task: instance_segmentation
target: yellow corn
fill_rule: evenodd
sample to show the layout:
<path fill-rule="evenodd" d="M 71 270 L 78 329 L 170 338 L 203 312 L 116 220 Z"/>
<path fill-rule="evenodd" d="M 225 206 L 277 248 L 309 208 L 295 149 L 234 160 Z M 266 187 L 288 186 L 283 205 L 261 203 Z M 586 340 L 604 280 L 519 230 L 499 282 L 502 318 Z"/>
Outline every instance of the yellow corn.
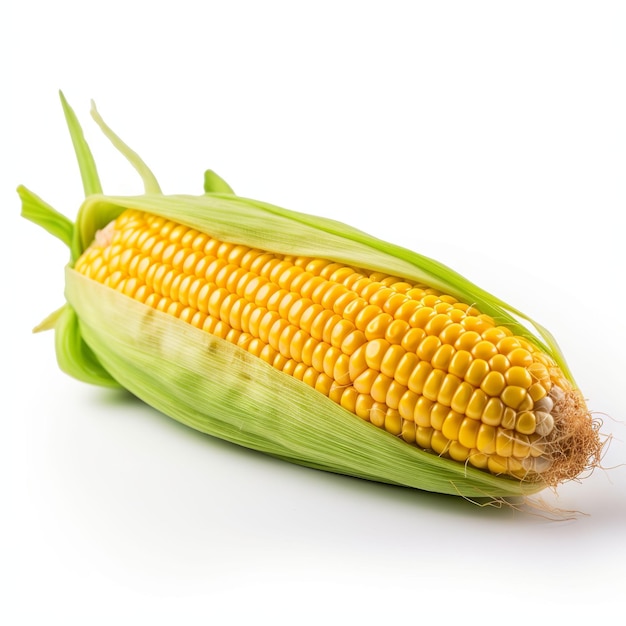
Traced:
<path fill-rule="evenodd" d="M 401 278 L 350 267 L 324 259 L 285 256 L 224 242 L 202 233 L 148 213 L 128 209 L 104 230 L 76 262 L 75 269 L 84 275 L 243 348 L 288 375 L 296 377 L 350 411 L 406 441 L 479 468 L 523 478 L 545 468 L 547 461 L 536 453 L 541 443 L 549 440 L 554 429 L 555 387 L 563 391 L 571 387 L 556 365 L 530 343 L 468 305 L 424 285 L 413 284 Z"/>
<path fill-rule="evenodd" d="M 131 198 L 104 195 L 90 150 L 74 112 L 60 96 L 84 183 L 85 199 L 74 223 L 21 186 L 22 214 L 63 241 L 71 251 L 65 274 L 65 304 L 37 327 L 54 330 L 59 367 L 77 379 L 100 385 L 124 387 L 165 414 L 205 433 L 297 463 L 368 479 L 470 497 L 504 497 L 529 494 L 572 478 L 597 465 L 602 448 L 596 420 L 592 419 L 552 336 L 530 318 L 434 260 L 387 243 L 339 223 L 239 197 L 216 174 L 207 171 L 203 196 L 164 195 L 148 166 L 91 110 L 104 133 L 138 170 L 144 182 L 145 194 Z"/>

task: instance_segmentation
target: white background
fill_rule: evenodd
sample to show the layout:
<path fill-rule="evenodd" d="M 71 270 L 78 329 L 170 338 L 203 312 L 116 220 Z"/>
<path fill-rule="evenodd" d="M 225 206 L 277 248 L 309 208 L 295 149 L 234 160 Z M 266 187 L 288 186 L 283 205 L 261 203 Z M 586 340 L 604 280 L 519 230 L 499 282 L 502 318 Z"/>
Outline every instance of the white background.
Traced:
<path fill-rule="evenodd" d="M 61 1 L 7 0 L 0 10 L 2 259 L 3 407 L 0 411 L 0 622 L 7 624 L 63 624 L 417 623 L 426 616 L 448 623 L 478 619 L 532 623 L 621 622 L 626 584 L 625 352 L 624 225 L 626 161 L 626 5 L 621 2 L 369 2 Z M 604 417 L 603 432 L 614 437 L 600 472 L 542 495 L 548 505 L 583 513 L 561 522 L 510 510 L 482 509 L 461 500 L 364 482 L 296 467 L 196 434 L 120 393 L 103 391 L 67 378 L 56 367 L 52 333 L 31 336 L 30 329 L 63 301 L 62 269 L 68 255 L 62 244 L 20 217 L 15 187 L 22 182 L 72 219 L 82 199 L 80 180 L 56 93 L 62 89 L 83 123 L 107 193 L 141 193 L 138 177 L 100 134 L 88 115 L 91 97 L 109 124 L 148 161 L 166 193 L 201 193 L 204 168 L 214 168 L 241 194 L 297 210 L 334 217 L 381 237 L 434 256 L 538 319 L 555 333 L 593 410 Z"/>

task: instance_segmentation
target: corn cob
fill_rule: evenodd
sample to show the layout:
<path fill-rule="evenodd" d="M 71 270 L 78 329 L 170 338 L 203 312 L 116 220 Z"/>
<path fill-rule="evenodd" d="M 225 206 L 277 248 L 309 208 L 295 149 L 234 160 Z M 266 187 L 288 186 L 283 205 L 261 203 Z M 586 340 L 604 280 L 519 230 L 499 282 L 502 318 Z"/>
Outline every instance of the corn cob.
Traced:
<path fill-rule="evenodd" d="M 58 361 L 64 370 L 82 380 L 107 385 L 119 384 L 178 420 L 198 429 L 301 464 L 372 479 L 453 494 L 497 497 L 531 493 L 575 477 L 598 462 L 601 448 L 597 422 L 593 420 L 552 337 L 538 325 L 533 333 L 515 318 L 529 319 L 438 263 L 373 238 L 341 224 L 238 198 L 220 177 L 208 172 L 203 197 L 163 196 L 149 168 L 107 127 L 94 109 L 94 118 L 143 176 L 147 194 L 133 198 L 103 197 L 92 157 L 72 109 L 61 98 L 77 152 L 87 198 L 75 226 L 22 187 L 23 215 L 44 225 L 71 246 L 72 260 L 66 271 L 66 306 L 41 326 L 56 328 Z"/>

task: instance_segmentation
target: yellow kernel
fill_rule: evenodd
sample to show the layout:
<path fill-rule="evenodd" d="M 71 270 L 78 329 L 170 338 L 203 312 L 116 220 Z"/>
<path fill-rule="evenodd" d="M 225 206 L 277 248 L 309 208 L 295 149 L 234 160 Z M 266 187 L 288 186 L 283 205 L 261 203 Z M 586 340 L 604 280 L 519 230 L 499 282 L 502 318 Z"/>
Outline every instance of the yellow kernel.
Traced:
<path fill-rule="evenodd" d="M 430 307 L 423 306 L 417 309 L 411 316 L 409 320 L 410 325 L 415 328 L 419 328 L 424 329 L 430 319 L 436 315 L 435 311 Z"/>
<path fill-rule="evenodd" d="M 401 435 L 404 441 L 410 444 L 414 444 L 416 442 L 415 431 L 415 426 L 413 422 L 408 421 L 404 420 L 402 423 L 402 431 Z"/>
<path fill-rule="evenodd" d="M 381 315 L 381 311 L 379 307 L 369 304 L 362 308 L 359 312 L 354 320 L 356 327 L 367 334 L 366 330 L 368 326 L 377 316 Z M 384 337 L 384 333 L 380 336 Z M 349 318 L 349 314 L 347 317 Z"/>
<path fill-rule="evenodd" d="M 289 323 L 280 318 L 277 312 L 273 311 L 266 311 L 261 319 L 258 335 L 259 339 L 265 343 L 269 343 L 269 339 L 273 326 L 277 321 L 283 324 Z"/>
<path fill-rule="evenodd" d="M 419 362 L 419 358 L 415 354 L 405 351 L 395 369 L 394 378 L 401 384 L 407 386 L 410 375 Z"/>
<path fill-rule="evenodd" d="M 450 405 L 454 411 L 464 414 L 470 401 L 474 392 L 474 387 L 465 381 L 462 381 L 457 388 L 451 400 Z"/>
<path fill-rule="evenodd" d="M 325 350 L 323 360 L 323 370 L 325 374 L 336 380 L 334 377 L 334 372 L 336 363 L 338 359 L 342 354 L 338 348 L 330 346 L 329 348 Z M 340 384 L 346 384 L 346 380 L 341 382 L 337 381 Z"/>
<path fill-rule="evenodd" d="M 134 297 L 137 301 L 145 303 L 147 298 L 153 293 L 152 289 L 146 285 L 140 285 L 135 293 Z"/>
<path fill-rule="evenodd" d="M 405 320 L 396 319 L 391 321 L 386 330 L 384 336 L 387 341 L 393 344 L 401 344 L 402 341 L 405 335 L 410 329 L 410 325 Z"/>
<path fill-rule="evenodd" d="M 433 401 L 429 400 L 423 396 L 419 396 L 417 400 L 414 411 L 414 420 L 417 426 L 430 427 L 431 425 L 431 412 L 434 405 Z"/>
<path fill-rule="evenodd" d="M 494 427 L 486 424 L 481 424 L 478 431 L 476 447 L 484 454 L 490 455 L 496 452 L 496 436 L 497 432 Z"/>
<path fill-rule="evenodd" d="M 508 467 L 507 459 L 497 455 L 492 455 L 488 457 L 488 468 L 491 474 L 497 475 L 507 473 Z"/>
<path fill-rule="evenodd" d="M 489 328 L 485 330 L 482 334 L 483 339 L 497 345 L 500 341 L 506 337 L 511 335 L 511 331 L 505 327 L 499 326 L 497 327 Z"/>
<path fill-rule="evenodd" d="M 347 387 L 341 395 L 341 399 L 340 403 L 342 407 L 355 414 L 356 403 L 358 396 L 357 391 L 352 387 Z"/>
<path fill-rule="evenodd" d="M 341 385 L 346 385 L 350 384 L 350 357 L 346 354 L 340 354 L 335 361 L 335 366 L 331 377 Z"/>
<path fill-rule="evenodd" d="M 452 400 L 456 392 L 461 384 L 461 380 L 457 377 L 451 374 L 446 374 L 441 384 L 437 398 L 438 402 L 447 406 L 451 406 Z"/>
<path fill-rule="evenodd" d="M 388 327 L 394 319 L 387 313 L 381 313 L 373 318 L 367 325 L 364 332 L 368 340 L 371 340 L 377 338 L 384 338 Z"/>
<path fill-rule="evenodd" d="M 481 341 L 481 336 L 477 332 L 473 331 L 465 330 L 457 339 L 454 344 L 455 349 L 467 351 L 471 354 L 471 350 Z"/>
<path fill-rule="evenodd" d="M 340 264 L 333 264 L 333 266 L 328 266 L 324 271 L 323 275 L 331 281 L 333 282 L 342 283 L 350 276 L 354 275 L 356 273 L 352 268 L 344 266 Z M 326 272 L 331 270 L 333 267 L 331 276 L 326 276 Z"/>
<path fill-rule="evenodd" d="M 521 348 L 521 345 L 517 337 L 511 336 L 507 336 L 498 341 L 497 346 L 499 352 L 505 355 L 516 349 Z"/>
<path fill-rule="evenodd" d="M 381 373 L 379 373 L 376 377 L 373 383 L 370 391 L 370 395 L 378 402 L 385 403 L 389 388 L 393 379 Z"/>
<path fill-rule="evenodd" d="M 414 419 L 414 415 L 415 407 L 420 396 L 412 391 L 407 389 L 402 396 L 399 401 L 397 408 L 403 419 L 413 421 Z"/>
<path fill-rule="evenodd" d="M 450 457 L 454 460 L 460 462 L 465 462 L 468 458 L 470 453 L 469 449 L 461 444 L 457 441 L 451 441 L 447 452 Z"/>
<path fill-rule="evenodd" d="M 424 330 L 420 328 L 411 328 L 405 335 L 400 345 L 408 352 L 415 352 L 422 341 L 426 335 Z"/>
<path fill-rule="evenodd" d="M 365 356 L 367 364 L 369 367 L 380 371 L 383 359 L 390 345 L 386 340 L 378 338 L 380 339 L 375 339 L 365 344 Z"/>
<path fill-rule="evenodd" d="M 432 366 L 427 361 L 420 361 L 413 370 L 407 382 L 408 387 L 417 394 L 422 394 L 425 382 L 429 375 L 433 370 Z"/>
<path fill-rule="evenodd" d="M 394 408 L 390 408 L 386 411 L 385 418 L 384 427 L 386 431 L 396 436 L 402 434 L 402 420 L 397 410 L 392 409 Z"/>
<path fill-rule="evenodd" d="M 308 262 L 305 267 L 305 271 L 306 271 L 316 276 L 321 274 L 325 267 L 331 264 L 331 261 L 324 259 L 318 258 L 320 259 L 313 259 Z"/>
<path fill-rule="evenodd" d="M 431 360 L 431 365 L 436 369 L 441 369 L 447 371 L 452 359 L 455 354 L 455 350 L 453 346 L 449 344 L 442 344 L 437 349 Z"/>
<path fill-rule="evenodd" d="M 459 427 L 458 438 L 459 443 L 468 448 L 475 448 L 479 430 L 482 422 L 469 418 L 464 418 Z"/>
<path fill-rule="evenodd" d="M 351 333 L 355 331 L 355 328 L 353 324 L 347 320 L 341 319 L 337 315 L 338 321 L 334 325 L 330 334 L 330 341 L 331 345 L 341 348 L 344 341 Z"/>
<path fill-rule="evenodd" d="M 338 296 L 334 302 L 332 307 L 335 313 L 342 315 L 344 318 L 349 319 L 345 312 L 349 304 L 354 301 L 359 299 L 357 295 L 351 292 L 346 290 L 343 294 Z M 345 289 L 345 287 L 339 285 L 340 288 Z M 323 306 L 326 306 L 323 301 Z"/>
<path fill-rule="evenodd" d="M 368 368 L 355 379 L 354 378 L 353 384 L 354 388 L 360 393 L 366 394 L 370 394 L 372 386 L 375 380 L 379 373 L 375 370 Z"/>
<path fill-rule="evenodd" d="M 519 459 L 524 459 L 530 455 L 530 441 L 528 436 L 522 434 L 514 435 L 513 456 Z"/>
<path fill-rule="evenodd" d="M 452 322 L 449 316 L 445 313 L 437 314 L 429 320 L 424 329 L 428 335 L 440 335 L 446 326 L 450 325 Z"/>
<path fill-rule="evenodd" d="M 419 303 L 409 299 L 407 300 L 396 309 L 394 314 L 394 318 L 409 322 L 411 317 L 420 306 Z"/>
<path fill-rule="evenodd" d="M 332 310 L 323 310 L 319 312 L 308 329 L 307 329 L 311 336 L 318 340 L 324 340 L 326 343 L 330 343 L 330 334 L 327 330 L 327 325 L 330 321 L 332 323 L 339 318 Z M 326 338 L 325 334 L 328 335 Z"/>
<path fill-rule="evenodd" d="M 299 379 L 297 380 L 302 380 L 308 369 L 306 365 L 303 363 L 296 363 L 296 365 L 293 369 L 292 377 L 293 375 L 293 377 Z"/>
<path fill-rule="evenodd" d="M 485 340 L 481 340 L 472 347 L 471 353 L 474 358 L 478 359 L 482 359 L 488 361 L 496 355 L 498 354 L 498 350 L 494 344 L 490 342 Z"/>
<path fill-rule="evenodd" d="M 459 439 L 459 432 L 461 425 L 465 419 L 464 416 L 454 411 L 449 411 L 444 421 L 441 429 L 444 436 L 451 441 L 455 441 Z"/>
<path fill-rule="evenodd" d="M 319 342 L 301 330 L 297 332 L 303 335 L 298 334 L 294 338 L 294 342 L 297 341 L 303 345 L 300 353 L 300 360 L 309 366 L 313 366 L 313 354 Z"/>
<path fill-rule="evenodd" d="M 547 367 L 543 363 L 537 362 L 533 362 L 527 369 L 533 380 L 544 385 L 549 384 L 550 380 L 550 376 Z"/>
<path fill-rule="evenodd" d="M 483 412 L 488 401 L 488 397 L 481 389 L 475 389 L 472 394 L 465 411 L 465 414 L 472 419 L 480 420 Z"/>
<path fill-rule="evenodd" d="M 382 290 L 382 298 L 384 303 L 384 298 L 387 293 L 391 295 L 392 291 L 386 289 L 380 282 L 370 279 L 365 279 L 361 282 L 354 286 L 353 289 L 360 292 L 361 297 L 369 301 L 370 303 L 380 307 L 383 306 L 377 302 L 381 299 L 379 295 Z"/>
<path fill-rule="evenodd" d="M 289 342 L 284 342 L 283 346 L 284 350 L 281 350 L 281 337 L 285 329 L 294 329 L 292 332 L 295 332 L 295 327 L 290 325 L 287 320 L 280 317 L 274 321 L 269 331 L 267 342 L 277 351 L 286 356 L 289 354 Z"/>
<path fill-rule="evenodd" d="M 378 402 L 374 402 L 370 411 L 370 422 L 378 427 L 383 428 L 385 423 L 385 419 L 387 410 L 386 406 L 383 404 Z"/>
<path fill-rule="evenodd" d="M 435 402 L 431 410 L 430 416 L 431 426 L 436 430 L 442 431 L 443 424 L 450 411 L 449 407 L 447 407 L 437 402 Z"/>
<path fill-rule="evenodd" d="M 422 391 L 423 395 L 429 399 L 433 400 L 437 400 L 441 386 L 446 375 L 445 371 L 439 370 L 435 370 L 433 369 L 426 380 Z"/>
<path fill-rule="evenodd" d="M 495 397 L 491 397 L 487 402 L 481 417 L 481 421 L 486 424 L 493 426 L 499 426 L 502 420 L 504 410 L 504 406 L 499 398 Z"/>
<path fill-rule="evenodd" d="M 514 429 L 517 416 L 517 411 L 508 406 L 504 408 L 502 416 L 500 425 L 504 428 L 509 429 Z"/>
<path fill-rule="evenodd" d="M 490 371 L 483 380 L 480 387 L 488 396 L 499 396 L 502 392 L 506 385 L 505 377 L 502 373 L 494 371 Z"/>
<path fill-rule="evenodd" d="M 407 352 L 399 345 L 395 344 L 388 347 L 383 356 L 380 366 L 380 371 L 390 377 L 393 378 L 400 362 L 402 358 Z"/>
<path fill-rule="evenodd" d="M 337 311 L 336 312 L 352 322 L 356 325 L 356 321 L 358 317 L 368 305 L 362 298 L 356 296 L 351 292 L 347 292 L 351 295 L 350 299 L 347 295 L 341 297 L 339 301 L 348 300 L 343 309 L 343 312 Z M 363 328 L 359 328 L 362 332 L 366 326 L 366 322 Z"/>
<path fill-rule="evenodd" d="M 318 377 L 323 376 L 330 381 L 329 386 L 333 382 L 331 378 L 322 373 L 321 374 L 311 367 L 308 367 L 304 372 L 301 380 L 306 384 L 311 387 L 315 388 L 316 386 Z"/>
<path fill-rule="evenodd" d="M 506 386 L 500 395 L 502 402 L 507 406 L 517 410 L 526 397 L 527 393 L 524 388 L 517 386 Z"/>
<path fill-rule="evenodd" d="M 446 454 L 449 448 L 451 442 L 438 430 L 433 430 L 431 441 L 431 447 L 433 451 L 440 455 Z"/>
<path fill-rule="evenodd" d="M 470 450 L 470 454 L 468 458 L 470 463 L 475 467 L 481 469 L 488 469 L 488 456 L 479 452 L 475 447 L 474 449 Z"/>
<path fill-rule="evenodd" d="M 515 428 L 519 433 L 527 435 L 531 435 L 535 432 L 536 424 L 536 418 L 534 412 L 530 411 L 523 411 L 518 414 L 516 421 Z"/>
<path fill-rule="evenodd" d="M 476 387 L 479 387 L 485 377 L 489 372 L 489 366 L 487 362 L 481 359 L 474 359 L 471 363 L 466 372 L 464 378 L 465 381 Z"/>
<path fill-rule="evenodd" d="M 270 275 L 270 280 L 278 284 L 281 289 L 287 290 L 291 290 L 291 286 L 298 276 L 304 273 L 303 269 L 297 266 L 291 264 L 287 261 L 284 261 L 276 265 L 273 269 Z"/>
<path fill-rule="evenodd" d="M 126 280 L 123 285 L 122 292 L 129 297 L 133 298 L 136 292 L 140 285 L 139 281 L 135 278 L 130 277 Z"/>
<path fill-rule="evenodd" d="M 374 402 L 373 398 L 368 394 L 359 394 L 356 401 L 355 406 L 355 413 L 360 417 L 368 421 L 369 421 L 370 417 L 370 412 Z"/>
<path fill-rule="evenodd" d="M 438 337 L 430 335 L 432 336 L 426 336 L 421 343 L 420 343 L 416 353 L 421 360 L 430 362 L 434 356 L 434 355 L 441 344 L 441 342 Z"/>
<path fill-rule="evenodd" d="M 342 309 L 338 310 L 335 308 L 340 297 L 350 292 L 343 286 L 338 284 L 326 283 L 326 287 L 321 296 L 320 304 L 326 308 L 330 308 L 334 310 L 334 312 L 341 315 Z M 316 301 L 315 298 L 320 296 L 314 292 L 313 296 L 313 300 Z"/>
<path fill-rule="evenodd" d="M 361 295 L 371 303 L 382 308 L 390 297 L 394 295 L 394 291 L 387 287 L 382 287 L 374 281 L 370 286 L 363 291 Z"/>
<path fill-rule="evenodd" d="M 533 381 L 532 377 L 528 369 L 520 366 L 512 366 L 506 371 L 505 375 L 506 383 L 509 385 L 521 387 L 527 389 L 532 385 Z"/>
<path fill-rule="evenodd" d="M 367 344 L 362 344 L 354 353 L 350 355 L 349 366 L 349 375 L 351 380 L 355 380 L 359 375 L 365 371 L 368 367 L 366 356 L 366 350 Z"/>
<path fill-rule="evenodd" d="M 496 455 L 503 457 L 509 457 L 513 455 L 514 445 L 514 432 L 510 430 L 504 430 L 500 429 L 497 433 L 496 438 Z"/>
<path fill-rule="evenodd" d="M 292 347 L 294 343 L 294 338 L 299 329 L 296 327 L 287 323 L 283 326 L 279 336 L 278 343 L 276 347 L 280 353 L 287 357 L 291 357 Z M 301 359 L 294 359 L 298 361 Z"/>
<path fill-rule="evenodd" d="M 401 306 L 406 302 L 410 301 L 408 297 L 402 293 L 395 293 L 388 298 L 385 302 L 383 306 L 383 310 L 396 318 L 396 321 L 402 321 L 406 323 L 406 328 L 409 328 L 408 320 L 404 320 L 396 316 L 396 313 Z"/>
<path fill-rule="evenodd" d="M 548 392 L 544 386 L 540 383 L 533 383 L 528 390 L 528 395 L 532 398 L 533 402 L 537 402 L 546 396 Z"/>
<path fill-rule="evenodd" d="M 329 285 L 327 281 L 321 277 L 317 276 L 311 276 L 308 272 L 304 272 L 304 276 L 309 275 L 308 280 L 302 284 L 300 289 L 294 286 L 296 282 L 291 286 L 292 290 L 300 293 L 302 297 L 310 298 L 315 302 L 321 303 L 324 295 L 327 290 Z"/>
<path fill-rule="evenodd" d="M 398 409 L 400 401 L 403 397 L 404 393 L 408 391 L 406 387 L 400 384 L 392 378 L 388 386 L 386 396 L 384 401 L 390 408 L 394 409 Z"/>
<path fill-rule="evenodd" d="M 464 350 L 457 350 L 450 361 L 448 368 L 449 373 L 453 374 L 460 378 L 464 378 L 465 375 L 473 359 L 469 351 Z"/>
<path fill-rule="evenodd" d="M 346 335 L 343 340 L 340 346 L 341 351 L 348 355 L 352 355 L 358 348 L 366 344 L 367 340 L 363 332 L 358 330 L 353 330 Z"/>
<path fill-rule="evenodd" d="M 457 322 L 453 322 L 448 325 L 443 329 L 439 335 L 440 340 L 445 344 L 449 344 L 452 346 L 454 346 L 461 336 L 463 334 L 466 332 L 462 325 Z"/>
<path fill-rule="evenodd" d="M 432 428 L 428 427 L 416 426 L 415 431 L 415 441 L 418 446 L 419 447 L 425 450 L 431 449 L 431 445 L 432 437 L 434 432 Z"/>
<path fill-rule="evenodd" d="M 328 395 L 329 399 L 338 404 L 342 403 L 341 402 L 341 397 L 343 393 L 346 388 L 345 386 L 339 385 L 334 381 L 333 381 Z"/>
<path fill-rule="evenodd" d="M 507 358 L 508 358 L 512 366 L 516 366 L 529 367 L 533 362 L 533 358 L 530 352 L 523 348 L 516 348 L 507 354 Z"/>
<path fill-rule="evenodd" d="M 510 367 L 510 363 L 505 355 L 501 354 L 497 354 L 491 358 L 490 358 L 488 362 L 491 370 L 499 372 L 503 374 L 507 372 Z"/>

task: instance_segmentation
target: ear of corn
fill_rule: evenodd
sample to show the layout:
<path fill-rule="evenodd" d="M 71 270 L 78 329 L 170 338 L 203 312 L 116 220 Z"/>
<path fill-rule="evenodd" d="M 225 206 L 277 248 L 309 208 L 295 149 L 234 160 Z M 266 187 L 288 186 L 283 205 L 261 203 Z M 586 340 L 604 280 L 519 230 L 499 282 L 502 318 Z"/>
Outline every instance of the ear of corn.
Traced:
<path fill-rule="evenodd" d="M 145 182 L 146 194 L 135 197 L 102 196 L 95 164 L 74 113 L 62 99 L 78 158 L 86 197 L 74 225 L 26 189 L 20 187 L 24 214 L 70 245 L 71 261 L 66 271 L 66 306 L 41 326 L 55 328 L 58 360 L 62 369 L 81 380 L 104 385 L 120 385 L 172 417 L 203 432 L 301 464 L 375 480 L 470 497 L 503 497 L 531 493 L 575 475 L 596 462 L 601 448 L 596 425 L 590 418 L 553 336 L 528 317 L 432 259 L 382 241 L 333 220 L 305 215 L 234 195 L 229 185 L 213 172 L 206 172 L 204 196 L 162 195 L 151 170 L 105 124 L 94 109 L 93 115 L 105 133 L 135 166 Z M 146 215 L 175 223 L 242 250 L 254 249 L 289 259 L 307 259 L 340 267 L 364 268 L 375 276 L 402 277 L 404 293 L 412 284 L 426 285 L 453 301 L 477 306 L 476 324 L 494 329 L 491 343 L 484 341 L 475 349 L 476 372 L 485 363 L 486 371 L 464 376 L 483 388 L 471 397 L 481 410 L 466 408 L 468 417 L 449 408 L 470 405 L 469 382 L 459 391 L 460 378 L 444 373 L 455 349 L 450 345 L 431 355 L 425 344 L 409 360 L 414 366 L 420 359 L 437 372 L 425 383 L 407 384 L 408 374 L 395 385 L 411 402 L 411 416 L 401 422 L 398 417 L 398 395 L 390 407 L 395 421 L 389 433 L 356 416 L 352 401 L 343 401 L 340 380 L 312 386 L 274 366 L 210 325 L 204 330 L 167 312 L 164 305 L 137 300 L 115 289 L 109 276 L 104 285 L 89 277 L 88 256 L 111 246 L 97 241 L 128 215 Z M 531 461 L 532 471 L 510 471 L 514 446 L 544 445 L 534 412 L 509 398 L 531 387 L 530 374 L 510 358 L 511 372 L 496 364 L 487 366 L 497 334 L 506 332 L 529 347 L 551 379 L 567 390 L 567 428 L 560 425 L 549 444 L 549 453 L 534 454 L 551 464 L 559 454 L 566 469 L 555 474 L 539 472 L 540 462 Z M 387 327 L 370 332 L 369 365 L 380 367 L 377 349 L 389 348 Z M 494 457 L 489 462 L 467 457 L 467 448 L 457 441 L 475 441 L 477 436 L 494 440 L 480 445 Z M 419 447 L 419 420 L 429 424 L 428 444 Z M 376 370 L 370 382 L 348 381 L 368 396 Z M 502 422 L 504 409 L 510 423 L 496 442 L 496 426 Z M 406 352 L 408 340 L 387 359 Z M 546 394 L 537 383 L 537 402 Z M 382 384 L 388 390 L 392 370 Z M 511 383 L 504 389 L 505 370 Z M 184 304 L 174 303 L 177 312 Z"/>

